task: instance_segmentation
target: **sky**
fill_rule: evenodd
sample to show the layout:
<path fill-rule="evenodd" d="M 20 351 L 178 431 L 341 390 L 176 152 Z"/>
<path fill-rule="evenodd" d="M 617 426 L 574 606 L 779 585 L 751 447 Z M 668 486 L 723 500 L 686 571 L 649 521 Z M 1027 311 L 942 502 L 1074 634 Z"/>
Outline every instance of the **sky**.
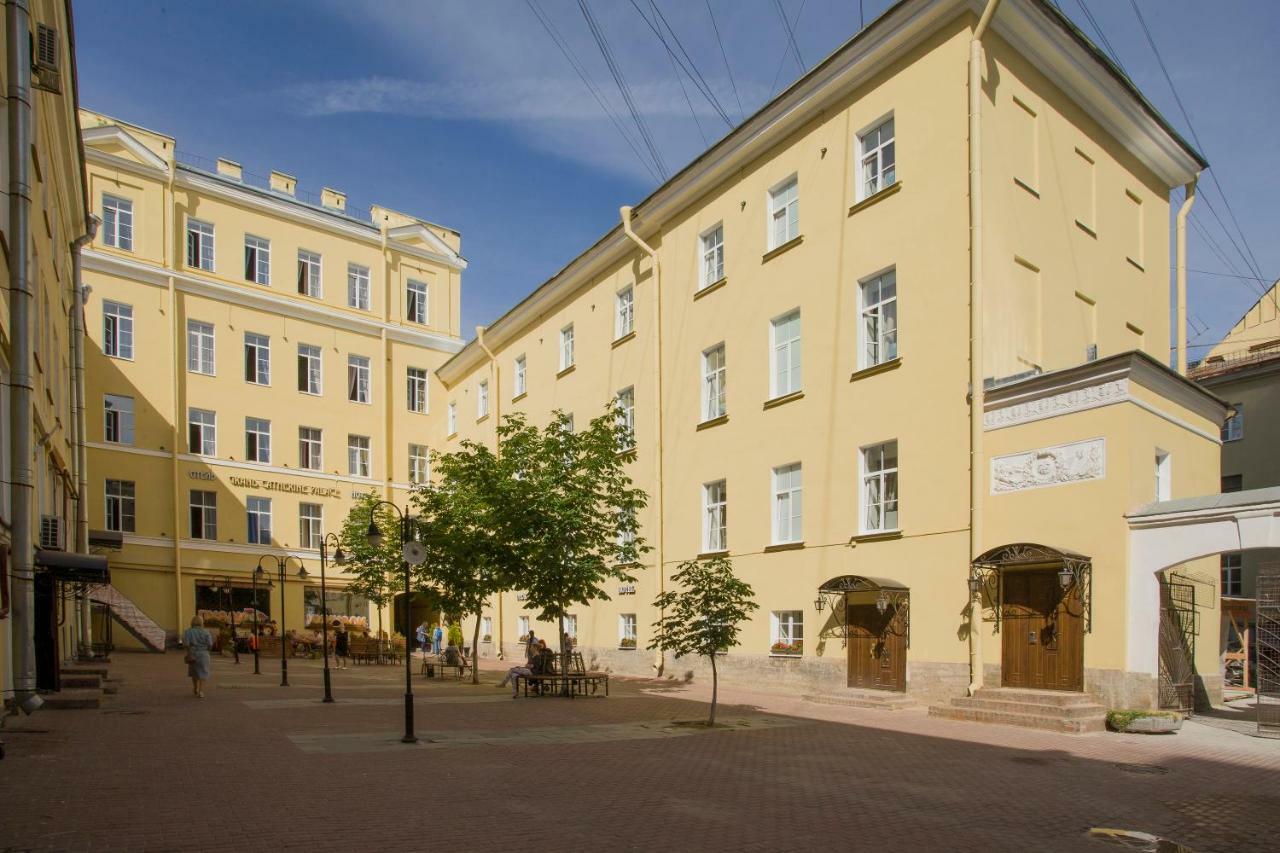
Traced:
<path fill-rule="evenodd" d="M 74 0 L 81 105 L 176 137 L 180 157 L 234 159 L 259 176 L 275 169 L 297 176 L 301 192 L 328 186 L 348 192 L 348 210 L 366 210 L 374 202 L 459 230 L 469 266 L 463 277 L 463 330 L 492 321 L 616 225 L 619 205 L 637 203 L 674 173 L 889 7 L 888 0 L 295 0 Z M 1209 160 L 1189 235 L 1191 358 L 1206 353 L 1280 274 L 1280 213 L 1273 196 L 1280 179 L 1280 79 L 1272 52 L 1280 33 L 1280 3 L 1269 0 L 1057 0 L 1058 5 L 1096 42 L 1100 26 L 1106 45 L 1147 97 Z M 1191 124 L 1183 114 L 1133 9 L 1136 1 Z M 638 132 L 627 101 L 639 115 L 649 141 Z M 607 62 L 593 32 L 604 38 Z M 625 98 L 610 67 L 625 83 Z"/>

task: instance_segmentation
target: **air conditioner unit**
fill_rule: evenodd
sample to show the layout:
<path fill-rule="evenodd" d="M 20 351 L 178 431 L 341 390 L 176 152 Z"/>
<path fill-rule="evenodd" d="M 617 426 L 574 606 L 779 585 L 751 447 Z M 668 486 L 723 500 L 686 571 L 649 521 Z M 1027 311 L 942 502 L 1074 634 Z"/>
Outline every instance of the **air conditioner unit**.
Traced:
<path fill-rule="evenodd" d="M 64 526 L 62 517 L 47 515 L 42 515 L 40 526 L 40 548 L 51 550 L 64 550 Z"/>
<path fill-rule="evenodd" d="M 61 94 L 60 75 L 60 56 L 58 30 L 43 24 L 37 24 L 36 37 L 32 46 L 33 74 L 32 84 L 36 88 L 56 94 Z"/>

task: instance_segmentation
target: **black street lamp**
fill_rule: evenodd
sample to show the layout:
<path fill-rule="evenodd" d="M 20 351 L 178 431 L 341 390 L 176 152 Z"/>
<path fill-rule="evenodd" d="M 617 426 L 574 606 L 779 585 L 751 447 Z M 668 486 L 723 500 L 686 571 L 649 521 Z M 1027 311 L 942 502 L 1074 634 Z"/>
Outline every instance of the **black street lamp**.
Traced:
<path fill-rule="evenodd" d="M 252 579 L 253 635 L 251 644 L 254 657 L 254 675 L 260 675 L 259 656 L 259 649 L 260 639 L 258 613 L 257 581 L 260 575 L 264 574 L 260 565 L 251 574 Z"/>
<path fill-rule="evenodd" d="M 298 579 L 306 579 L 307 572 L 301 560 L 291 555 L 281 557 L 270 554 L 263 554 L 259 561 L 257 571 L 262 573 L 262 562 L 269 559 L 275 562 L 281 587 L 281 610 L 279 618 L 279 635 L 281 651 L 281 686 L 285 687 L 289 686 L 287 671 L 287 639 L 285 625 L 285 571 L 289 559 L 297 559 L 300 567 L 297 574 Z"/>
<path fill-rule="evenodd" d="M 234 662 L 237 666 L 240 663 L 236 641 L 234 615 L 233 609 L 234 605 L 233 588 L 229 577 L 223 577 L 222 586 L 219 590 L 219 599 L 224 591 L 227 595 L 227 612 L 230 641 L 233 650 Z"/>
<path fill-rule="evenodd" d="M 378 549 L 383 545 L 384 537 L 376 522 L 376 510 L 383 505 L 393 508 L 400 519 L 402 551 L 402 562 L 405 574 L 404 622 L 406 642 L 406 658 L 405 663 L 406 683 L 404 715 L 405 719 L 405 732 L 402 743 L 414 743 L 418 740 L 414 732 L 414 714 L 411 676 L 412 672 L 411 657 L 408 641 L 411 619 L 411 567 L 422 564 L 424 555 L 420 546 L 412 538 L 411 518 L 395 504 L 386 500 L 381 500 L 370 507 L 370 520 L 366 535 L 366 539 L 371 548 Z"/>
<path fill-rule="evenodd" d="M 339 538 L 333 533 L 328 533 L 322 539 L 320 547 L 321 561 L 321 611 L 323 654 L 324 663 L 323 670 L 324 694 L 323 703 L 330 703 L 334 702 L 331 690 L 331 683 L 328 640 L 328 621 L 326 577 L 326 568 L 328 560 L 328 544 L 331 537 L 335 545 L 334 561 L 339 567 L 345 563 L 345 555 L 342 551 Z"/>

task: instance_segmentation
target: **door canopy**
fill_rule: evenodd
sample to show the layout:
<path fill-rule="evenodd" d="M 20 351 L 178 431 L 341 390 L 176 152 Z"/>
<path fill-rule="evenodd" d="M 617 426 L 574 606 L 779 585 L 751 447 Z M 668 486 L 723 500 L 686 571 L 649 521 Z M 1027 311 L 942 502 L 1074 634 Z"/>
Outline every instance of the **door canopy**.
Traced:
<path fill-rule="evenodd" d="M 895 618 L 902 623 L 909 644 L 909 588 L 896 580 L 867 576 L 843 575 L 824 582 L 818 589 L 818 596 L 814 603 L 815 609 L 821 613 L 828 605 L 834 617 L 835 635 L 847 641 L 848 630 L 842 605 L 849 593 L 878 592 L 874 605 L 883 613 L 891 606 L 895 608 Z"/>
<path fill-rule="evenodd" d="M 995 623 L 995 631 L 999 631 L 1002 606 L 1002 574 L 1007 571 L 1036 568 L 1056 568 L 1063 596 L 1067 596 L 1074 591 L 1079 597 L 1083 610 L 1085 633 L 1091 633 L 1091 583 L 1092 567 L 1091 558 L 1077 552 L 1034 543 L 1012 543 L 988 550 L 972 561 L 969 580 L 971 593 L 980 593 L 983 601 L 983 620 Z"/>

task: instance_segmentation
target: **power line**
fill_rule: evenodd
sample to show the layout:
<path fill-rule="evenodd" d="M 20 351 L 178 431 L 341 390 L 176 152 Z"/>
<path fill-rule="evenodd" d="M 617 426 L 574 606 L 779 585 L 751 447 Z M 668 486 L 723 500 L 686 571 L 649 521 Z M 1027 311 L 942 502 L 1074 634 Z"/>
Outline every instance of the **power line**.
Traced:
<path fill-rule="evenodd" d="M 704 147 L 708 146 L 708 140 L 695 111 L 673 54 L 668 47 L 667 52 L 670 65 L 697 128 L 699 135 L 703 142 Z M 639 14 L 648 21 L 636 3 L 632 0 L 632 4 Z M 665 43 L 660 34 L 655 31 L 665 48 Z"/>
<path fill-rule="evenodd" d="M 678 64 L 699 91 L 730 129 L 735 125 L 723 109 L 695 65 L 692 71 L 686 66 L 685 61 L 676 55 L 656 22 L 662 14 L 654 1 L 649 0 L 656 17 L 652 22 L 635 0 L 630 0 L 631 4 L 663 46 L 671 60 Z M 688 56 L 668 23 L 667 28 L 683 53 Z M 661 17 L 662 23 L 666 23 L 665 17 Z"/>
<path fill-rule="evenodd" d="M 779 63 L 776 73 L 770 88 L 770 99 L 772 98 L 776 90 L 778 82 L 790 51 L 789 43 L 785 48 Z M 804 10 L 806 0 L 802 0 L 799 8 L 794 18 L 791 23 L 794 28 Z"/>
<path fill-rule="evenodd" d="M 806 67 L 799 50 L 795 37 L 793 28 L 787 17 L 780 0 L 774 0 L 774 5 L 782 22 L 784 28 L 801 74 L 805 73 Z"/>
<path fill-rule="evenodd" d="M 745 120 L 745 114 L 739 94 L 718 28 L 712 9 L 710 0 L 706 0 L 706 6 L 711 22 L 717 43 L 723 59 L 731 86 L 733 90 L 738 107 L 740 117 L 739 122 Z"/>
<path fill-rule="evenodd" d="M 666 28 L 687 62 L 691 80 L 697 84 L 708 100 L 730 129 L 735 126 L 732 121 L 686 49 L 655 0 L 650 0 L 650 4 L 657 17 Z"/>
<path fill-rule="evenodd" d="M 1274 285 L 1280 280 L 1280 276 L 1271 278 L 1251 276 L 1189 268 L 1188 271 L 1203 274 L 1224 277 L 1238 278 L 1260 282 L 1269 285 Z"/>
<path fill-rule="evenodd" d="M 1112 60 L 1127 77 L 1128 73 L 1120 59 L 1118 53 L 1111 44 L 1084 0 L 1076 0 L 1085 16 L 1093 27 L 1106 51 Z"/>

